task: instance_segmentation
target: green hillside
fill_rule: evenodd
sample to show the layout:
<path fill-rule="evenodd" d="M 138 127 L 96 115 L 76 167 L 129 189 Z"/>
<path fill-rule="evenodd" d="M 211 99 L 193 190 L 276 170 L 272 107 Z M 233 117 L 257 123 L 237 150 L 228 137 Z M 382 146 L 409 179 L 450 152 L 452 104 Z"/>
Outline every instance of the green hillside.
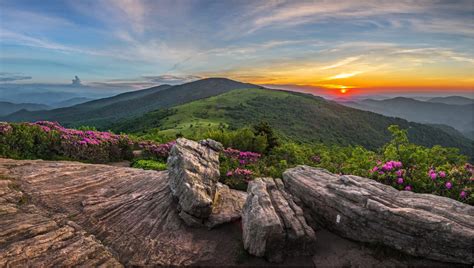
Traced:
<path fill-rule="evenodd" d="M 101 128 L 106 128 L 112 123 L 124 119 L 142 115 L 147 112 L 163 108 L 167 108 L 230 91 L 231 90 L 241 88 L 259 88 L 259 86 L 235 81 L 223 78 L 209 78 L 175 86 L 161 86 L 134 92 L 126 93 L 109 98 L 97 100 L 66 108 L 35 112 L 22 111 L 8 116 L 2 119 L 6 121 L 33 121 L 42 120 L 57 121 L 66 126 L 73 127 L 84 125 L 92 125 Z"/>
<path fill-rule="evenodd" d="M 394 124 L 409 130 L 410 140 L 418 144 L 429 146 L 440 145 L 460 148 L 463 153 L 472 155 L 473 143 L 461 135 L 454 133 L 449 134 L 436 127 L 410 122 L 402 119 L 384 116 L 370 112 L 354 109 L 308 94 L 262 89 L 238 89 L 217 96 L 195 101 L 168 109 L 157 110 L 136 118 L 124 121 L 111 127 L 116 131 L 132 132 L 142 134 L 172 136 L 180 133 L 186 136 L 198 136 L 213 128 L 224 127 L 237 128 L 250 125 L 260 121 L 267 121 L 284 138 L 305 143 L 320 143 L 346 145 L 361 145 L 370 149 L 376 149 L 388 141 L 390 137 L 387 127 Z"/>

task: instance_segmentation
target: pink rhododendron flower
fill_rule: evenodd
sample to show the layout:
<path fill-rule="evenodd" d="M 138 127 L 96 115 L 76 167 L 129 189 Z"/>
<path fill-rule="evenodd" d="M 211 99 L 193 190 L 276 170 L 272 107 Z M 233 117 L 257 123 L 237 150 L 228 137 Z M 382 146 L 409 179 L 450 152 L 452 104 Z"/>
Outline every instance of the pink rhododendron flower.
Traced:
<path fill-rule="evenodd" d="M 0 123 L 0 134 L 5 134 L 11 131 L 12 129 L 12 127 L 7 123 L 2 123 L 4 122 Z"/>
<path fill-rule="evenodd" d="M 401 177 L 397 179 L 397 183 L 399 184 L 403 184 L 404 181 L 403 178 L 402 179 Z"/>
<path fill-rule="evenodd" d="M 404 172 L 404 170 L 398 170 L 395 172 L 398 177 L 402 177 Z"/>
<path fill-rule="evenodd" d="M 412 191 L 412 187 L 409 185 L 405 187 L 404 190 L 407 191 Z"/>
<path fill-rule="evenodd" d="M 445 178 L 446 176 L 446 172 L 442 171 L 441 170 L 438 174 L 441 178 Z"/>
<path fill-rule="evenodd" d="M 461 191 L 460 193 L 460 197 L 463 198 L 464 198 L 468 195 L 467 194 L 465 191 Z"/>
<path fill-rule="evenodd" d="M 447 189 L 451 189 L 452 187 L 452 183 L 451 182 L 447 182 L 445 185 L 445 186 Z"/>
<path fill-rule="evenodd" d="M 429 175 L 432 180 L 435 180 L 437 178 L 437 174 L 434 172 L 432 173 L 429 174 Z"/>

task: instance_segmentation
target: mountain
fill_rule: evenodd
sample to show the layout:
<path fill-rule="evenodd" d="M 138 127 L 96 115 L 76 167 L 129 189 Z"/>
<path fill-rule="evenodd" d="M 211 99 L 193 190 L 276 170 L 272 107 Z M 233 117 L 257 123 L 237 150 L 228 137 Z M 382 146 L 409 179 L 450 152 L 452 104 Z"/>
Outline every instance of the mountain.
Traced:
<path fill-rule="evenodd" d="M 2 119 L 8 121 L 25 121 L 46 120 L 57 121 L 67 126 L 93 125 L 97 127 L 105 128 L 112 123 L 123 119 L 141 115 L 150 111 L 162 108 L 167 108 L 188 102 L 220 94 L 234 89 L 243 88 L 261 88 L 260 86 L 243 83 L 223 78 L 209 78 L 175 86 L 164 85 L 134 92 L 123 93 L 113 97 L 91 101 L 71 107 L 37 112 L 33 113 L 25 111 L 21 111 Z"/>
<path fill-rule="evenodd" d="M 455 128 L 470 138 L 474 138 L 467 135 L 474 130 L 474 103 L 462 105 L 456 105 L 423 101 L 402 97 L 398 97 L 384 100 L 377 100 L 369 99 L 353 102 L 342 102 L 342 104 L 350 107 L 378 113 L 385 115 L 399 117 L 411 121 L 430 124 L 444 124 Z"/>
<path fill-rule="evenodd" d="M 467 105 L 472 104 L 474 103 L 474 99 L 458 96 L 451 96 L 447 97 L 437 97 L 426 100 L 429 102 L 436 103 L 441 103 L 453 105 Z"/>
<path fill-rule="evenodd" d="M 0 116 L 4 116 L 21 110 L 28 111 L 33 111 L 49 109 L 50 107 L 46 105 L 41 104 L 29 103 L 20 103 L 18 104 L 9 102 L 1 101 L 0 104 Z"/>
<path fill-rule="evenodd" d="M 391 139 L 387 127 L 394 124 L 408 130 L 411 141 L 426 146 L 440 145 L 460 148 L 463 153 L 473 156 L 473 143 L 453 129 L 448 133 L 439 128 L 422 124 L 410 122 L 400 118 L 388 117 L 374 113 L 351 108 L 309 94 L 265 89 L 238 89 L 208 98 L 191 102 L 168 109 L 162 109 L 151 112 L 139 117 L 123 121 L 114 125 L 111 129 L 118 131 L 141 133 L 152 133 L 173 136 L 178 133 L 188 136 L 204 133 L 210 128 L 217 128 L 223 124 L 234 128 L 246 126 L 261 121 L 267 121 L 283 138 L 293 140 L 297 142 L 338 144 L 343 145 L 361 145 L 370 149 L 378 148 Z"/>
<path fill-rule="evenodd" d="M 55 103 L 52 104 L 53 107 L 58 108 L 68 107 L 83 103 L 88 102 L 93 100 L 92 98 L 80 97 L 76 97 L 74 98 L 73 98 L 62 101 Z"/>

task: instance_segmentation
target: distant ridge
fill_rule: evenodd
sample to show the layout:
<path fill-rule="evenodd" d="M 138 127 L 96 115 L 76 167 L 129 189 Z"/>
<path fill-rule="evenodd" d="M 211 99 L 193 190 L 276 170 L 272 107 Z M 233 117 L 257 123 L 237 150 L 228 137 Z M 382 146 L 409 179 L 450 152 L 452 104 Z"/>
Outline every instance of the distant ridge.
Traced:
<path fill-rule="evenodd" d="M 91 101 L 71 107 L 36 112 L 20 111 L 10 115 L 2 119 L 8 121 L 27 121 L 44 120 L 57 121 L 66 126 L 93 125 L 99 127 L 106 127 L 115 121 L 140 115 L 153 110 L 170 107 L 192 101 L 217 95 L 234 89 L 245 88 L 262 88 L 261 86 L 234 81 L 226 78 L 208 78 L 176 86 L 163 85 L 142 90 L 120 94 L 112 97 Z"/>
<path fill-rule="evenodd" d="M 26 111 L 33 111 L 49 109 L 51 108 L 50 106 L 42 104 L 30 103 L 15 103 L 3 101 L 0 101 L 0 116 L 4 116 L 10 114 L 23 110 Z"/>
<path fill-rule="evenodd" d="M 370 111 L 388 116 L 396 116 L 410 121 L 428 124 L 444 124 L 455 128 L 467 137 L 472 139 L 472 132 L 474 129 L 474 102 L 461 105 L 457 105 L 428 101 L 421 101 L 404 97 L 390 98 L 392 99 L 379 100 L 367 99 L 359 101 L 349 102 L 341 102 L 343 105 L 363 110 Z M 469 101 L 469 98 L 459 97 L 449 97 L 445 98 L 434 98 L 435 101 L 442 101 L 463 103 Z"/>
<path fill-rule="evenodd" d="M 472 104 L 474 103 L 474 99 L 460 96 L 450 96 L 446 97 L 437 97 L 426 100 L 429 102 L 437 103 L 441 103 L 453 105 L 465 105 Z"/>
<path fill-rule="evenodd" d="M 94 99 L 82 97 L 75 97 L 70 99 L 69 99 L 55 103 L 54 102 L 51 106 L 55 108 L 59 108 L 68 107 L 91 101 Z"/>

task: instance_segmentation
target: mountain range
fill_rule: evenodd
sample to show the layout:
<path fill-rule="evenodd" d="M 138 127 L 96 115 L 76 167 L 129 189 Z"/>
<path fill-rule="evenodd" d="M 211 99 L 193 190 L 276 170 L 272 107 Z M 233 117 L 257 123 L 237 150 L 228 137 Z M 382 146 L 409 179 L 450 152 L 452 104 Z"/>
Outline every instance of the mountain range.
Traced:
<path fill-rule="evenodd" d="M 429 102 L 436 103 L 441 103 L 453 105 L 465 105 L 474 104 L 474 99 L 458 96 L 450 96 L 446 97 L 437 97 L 426 100 Z"/>
<path fill-rule="evenodd" d="M 377 149 L 390 139 L 390 134 L 386 128 L 391 125 L 395 124 L 407 129 L 411 140 L 416 143 L 427 146 L 440 145 L 459 148 L 463 153 L 472 156 L 474 144 L 455 129 L 448 126 L 438 126 L 415 123 L 402 119 L 352 108 L 309 94 L 269 89 L 256 85 L 243 83 L 223 78 L 208 78 L 176 86 L 162 85 L 142 90 L 120 94 L 112 97 L 95 100 L 64 108 L 31 112 L 22 110 L 1 118 L 6 121 L 29 121 L 44 120 L 57 121 L 66 126 L 73 127 L 85 125 L 137 134 L 152 133 L 174 136 L 181 133 L 186 135 L 199 133 L 223 126 L 234 128 L 246 126 L 262 121 L 268 122 L 283 138 L 304 143 L 322 143 L 344 145 L 361 145 L 370 149 Z M 439 106 L 448 104 L 433 104 Z"/>
<path fill-rule="evenodd" d="M 195 101 L 180 105 L 167 109 L 162 109 L 147 113 L 141 116 L 116 123 L 112 128 L 113 130 L 137 133 L 154 133 L 173 136 L 178 133 L 188 136 L 206 131 L 210 128 L 226 125 L 236 128 L 246 126 L 253 122 L 266 121 L 278 131 L 285 139 L 306 143 L 323 143 L 345 145 L 361 145 L 367 148 L 374 149 L 378 148 L 391 139 L 387 127 L 394 124 L 407 129 L 411 140 L 416 143 L 428 146 L 432 146 L 436 144 L 459 148 L 466 154 L 472 155 L 472 142 L 465 138 L 455 129 L 445 126 L 449 131 L 439 129 L 433 126 L 410 122 L 400 118 L 388 117 L 374 113 L 346 107 L 337 103 L 310 94 L 254 88 L 255 89 L 237 89 L 208 98 Z"/>
<path fill-rule="evenodd" d="M 46 105 L 42 104 L 28 103 L 17 103 L 19 104 L 4 101 L 0 101 L 0 116 L 4 116 L 18 111 L 23 110 L 33 111 L 49 109 L 50 107 Z"/>
<path fill-rule="evenodd" d="M 209 97 L 235 89 L 240 88 L 259 88 L 260 86 L 238 82 L 223 78 L 210 78 L 175 86 L 162 85 L 142 90 L 120 94 L 112 97 L 100 99 L 70 107 L 50 110 L 46 111 L 38 111 L 32 112 L 23 110 L 12 114 L 5 118 L 9 121 L 25 121 L 46 120 L 57 121 L 67 126 L 93 125 L 99 127 L 105 127 L 116 121 L 140 115 L 153 110 L 170 107 L 203 98 Z"/>
<path fill-rule="evenodd" d="M 403 118 L 410 121 L 428 124 L 444 124 L 455 128 L 461 132 L 467 137 L 473 139 L 474 125 L 474 100 L 468 98 L 452 96 L 454 97 L 434 98 L 427 101 L 422 101 L 404 97 L 399 97 L 382 100 L 367 99 L 359 101 L 341 102 L 343 104 L 350 107 L 373 112 L 389 116 L 393 116 Z"/>

